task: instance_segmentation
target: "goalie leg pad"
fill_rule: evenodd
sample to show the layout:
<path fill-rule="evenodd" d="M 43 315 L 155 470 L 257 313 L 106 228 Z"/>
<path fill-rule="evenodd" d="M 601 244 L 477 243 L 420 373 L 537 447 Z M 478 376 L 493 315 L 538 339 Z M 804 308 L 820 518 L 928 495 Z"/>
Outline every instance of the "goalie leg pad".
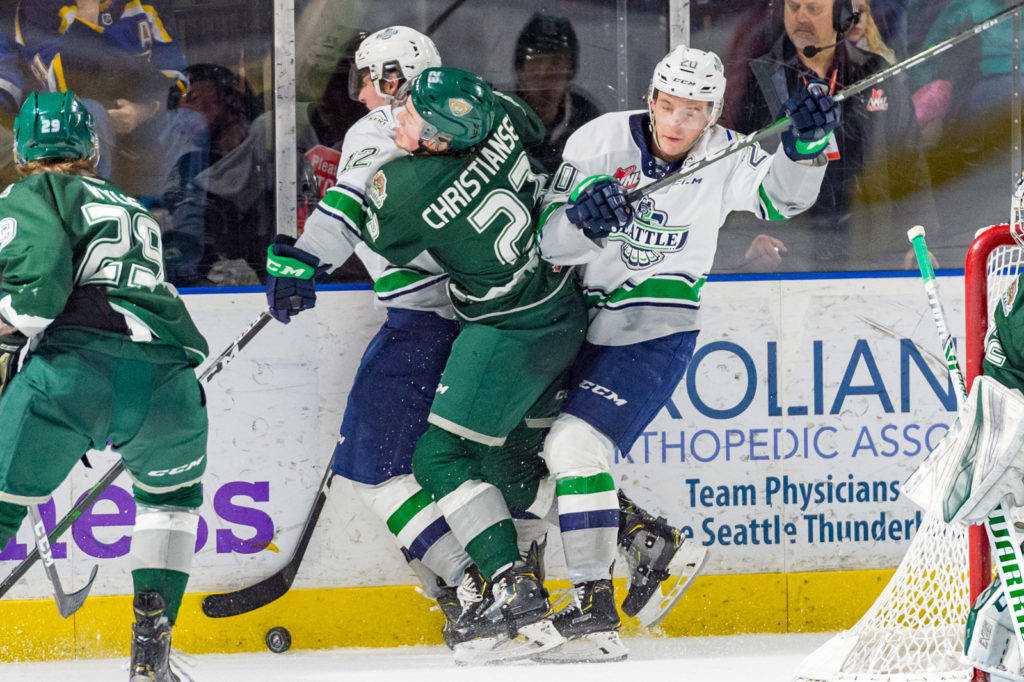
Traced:
<path fill-rule="evenodd" d="M 1010 506 L 1024 505 L 1024 396 L 989 377 L 980 376 L 975 381 L 963 408 L 949 431 L 903 486 L 903 492 L 927 511 L 934 513 L 947 522 L 968 525 L 983 522 L 994 508 L 1009 498 Z"/>
<path fill-rule="evenodd" d="M 1024 673 L 1022 657 L 999 577 L 997 575 L 987 588 L 980 594 L 969 612 L 966 628 L 965 643 L 965 657 L 968 663 L 977 668 L 1004 679 L 1024 682 Z"/>
<path fill-rule="evenodd" d="M 610 472 L 610 462 L 615 450 L 612 441 L 588 423 L 572 415 L 564 414 L 557 418 L 545 442 L 543 456 L 551 473 L 556 479 L 556 496 L 562 541 L 570 581 L 575 585 L 594 580 L 608 579 L 615 554 L 619 520 L 618 500 L 614 482 Z"/>
<path fill-rule="evenodd" d="M 364 502 L 387 526 L 399 546 L 409 558 L 418 560 L 450 586 L 457 585 L 471 560 L 455 538 L 441 512 L 428 493 L 419 486 L 412 475 L 402 475 L 375 486 L 352 483 Z"/>

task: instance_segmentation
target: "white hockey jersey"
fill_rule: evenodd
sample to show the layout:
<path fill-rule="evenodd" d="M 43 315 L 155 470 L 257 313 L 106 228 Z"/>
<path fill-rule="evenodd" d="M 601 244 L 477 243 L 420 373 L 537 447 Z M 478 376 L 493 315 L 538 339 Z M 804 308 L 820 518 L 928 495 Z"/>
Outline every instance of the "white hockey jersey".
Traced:
<path fill-rule="evenodd" d="M 590 175 L 611 175 L 629 190 L 645 186 L 686 164 L 695 164 L 736 140 L 737 133 L 716 125 L 699 139 L 683 163 L 666 164 L 651 155 L 644 135 L 650 122 L 646 110 L 605 114 L 579 128 L 567 141 L 562 162 L 547 192 L 540 226 L 542 258 L 559 265 L 584 265 L 583 286 L 592 318 L 587 340 L 598 345 L 627 345 L 699 328 L 700 293 L 714 260 L 719 230 L 730 211 L 747 210 L 766 220 L 782 220 L 809 208 L 816 200 L 826 165 L 824 155 L 810 164 L 791 161 L 781 148 L 772 156 L 756 145 L 717 162 L 675 184 L 653 192 L 634 204 L 635 217 L 631 225 L 596 243 L 566 218 L 564 204 L 573 188 Z"/>
<path fill-rule="evenodd" d="M 363 263 L 374 282 L 373 287 L 379 301 L 383 306 L 430 311 L 454 320 L 454 313 L 446 289 L 448 277 L 427 253 L 421 254 L 405 267 L 394 266 L 366 246 L 361 240 L 361 228 L 365 207 L 364 193 L 375 173 L 386 163 L 407 153 L 395 145 L 396 122 L 390 105 L 384 105 L 373 110 L 354 124 L 346 134 L 343 142 L 335 185 L 328 190 L 306 222 L 303 232 L 295 246 L 314 255 L 323 263 L 330 264 L 332 270 L 342 265 L 354 251 Z"/>

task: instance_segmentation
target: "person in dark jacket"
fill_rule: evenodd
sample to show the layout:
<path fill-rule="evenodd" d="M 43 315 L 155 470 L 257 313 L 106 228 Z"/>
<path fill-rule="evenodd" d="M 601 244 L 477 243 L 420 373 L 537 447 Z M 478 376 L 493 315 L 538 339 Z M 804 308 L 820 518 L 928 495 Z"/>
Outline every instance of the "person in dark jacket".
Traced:
<path fill-rule="evenodd" d="M 569 19 L 545 14 L 539 12 L 534 14 L 521 31 L 516 42 L 514 62 L 516 81 L 514 92 L 529 105 L 545 125 L 546 133 L 543 141 L 527 149 L 528 153 L 538 161 L 548 173 L 553 173 L 561 163 L 561 154 L 568 137 L 583 124 L 597 117 L 600 113 L 596 104 L 572 82 L 578 74 L 580 48 L 578 39 Z"/>
<path fill-rule="evenodd" d="M 913 267 L 913 258 L 906 262 L 905 230 L 911 225 L 922 224 L 931 229 L 938 227 L 927 167 L 920 151 L 920 137 L 911 100 L 903 79 L 897 75 L 842 102 L 844 124 L 835 132 L 835 146 L 829 150 L 830 161 L 817 203 L 785 228 L 791 265 L 843 269 Z M 853 46 L 842 38 L 856 20 L 850 1 L 834 0 L 785 0 L 781 14 L 784 31 L 767 54 L 751 61 L 744 97 L 731 118 L 734 129 L 747 134 L 773 122 L 790 96 L 811 79 L 825 80 L 833 93 L 889 66 L 884 58 Z"/>

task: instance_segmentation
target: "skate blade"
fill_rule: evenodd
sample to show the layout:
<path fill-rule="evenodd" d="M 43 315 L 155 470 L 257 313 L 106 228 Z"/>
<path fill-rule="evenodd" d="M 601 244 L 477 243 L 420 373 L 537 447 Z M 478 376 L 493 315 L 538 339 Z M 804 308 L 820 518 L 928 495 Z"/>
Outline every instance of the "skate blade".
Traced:
<path fill-rule="evenodd" d="M 533 660 L 549 663 L 604 662 L 613 662 L 626 660 L 628 652 L 617 631 L 609 631 L 596 633 L 567 640 L 559 646 L 535 656 Z"/>
<path fill-rule="evenodd" d="M 477 665 L 512 661 L 532 657 L 562 644 L 565 640 L 549 620 L 540 621 L 520 627 L 517 636 L 511 640 L 505 636 L 480 638 L 456 645 L 453 652 L 455 662 L 462 665 Z"/>
<path fill-rule="evenodd" d="M 636 616 L 643 627 L 648 628 L 656 627 L 668 614 L 689 588 L 705 566 L 708 558 L 708 549 L 690 541 L 686 541 L 680 546 L 669 565 L 668 570 L 670 575 L 654 593 L 651 598 L 639 611 Z M 661 590 L 672 581 L 672 576 L 676 578 L 666 594 Z"/>

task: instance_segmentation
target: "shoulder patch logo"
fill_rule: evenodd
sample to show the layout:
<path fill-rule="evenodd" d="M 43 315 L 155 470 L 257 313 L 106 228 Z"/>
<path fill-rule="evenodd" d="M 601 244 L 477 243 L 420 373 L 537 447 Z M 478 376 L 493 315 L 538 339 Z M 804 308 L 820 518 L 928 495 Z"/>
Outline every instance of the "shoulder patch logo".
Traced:
<path fill-rule="evenodd" d="M 373 178 L 371 182 L 367 196 L 377 208 L 381 208 L 387 196 L 387 178 L 383 170 L 379 170 Z"/>
<path fill-rule="evenodd" d="M 17 220 L 11 217 L 7 217 L 0 221 L 0 250 L 1 250 L 13 241 L 17 233 Z"/>
<path fill-rule="evenodd" d="M 884 111 L 888 110 L 887 98 L 882 88 L 876 89 L 871 89 L 871 95 L 867 102 L 866 107 L 868 111 Z"/>
<path fill-rule="evenodd" d="M 625 168 L 618 168 L 613 176 L 625 189 L 631 189 L 639 185 L 640 173 L 635 163 Z"/>
<path fill-rule="evenodd" d="M 1002 296 L 1001 303 L 1004 316 L 1009 317 L 1018 291 L 1018 285 L 1019 279 L 1015 279 L 1009 285 Z M 0 223 L 0 235 L 2 235 L 2 223 Z M 0 239 L 0 243 L 2 243 L 2 239 Z"/>
<path fill-rule="evenodd" d="M 461 98 L 450 98 L 448 101 L 448 106 L 452 114 L 457 117 L 461 117 L 464 116 L 472 110 L 473 106 L 467 101 Z"/>

